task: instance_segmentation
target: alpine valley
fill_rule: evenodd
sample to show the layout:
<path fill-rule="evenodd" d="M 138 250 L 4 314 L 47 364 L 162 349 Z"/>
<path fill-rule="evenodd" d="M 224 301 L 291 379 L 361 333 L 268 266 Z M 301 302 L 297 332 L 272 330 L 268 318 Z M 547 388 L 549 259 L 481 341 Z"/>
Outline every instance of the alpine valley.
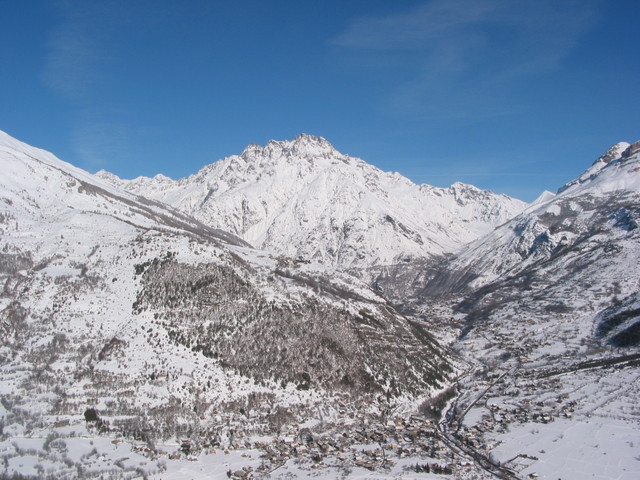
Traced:
<path fill-rule="evenodd" d="M 124 180 L 104 171 L 92 175 L 0 131 L 0 450 L 2 479 L 398 478 L 455 479 L 636 479 L 640 471 L 640 227 L 640 144 L 617 143 L 576 179 L 531 204 L 459 183 L 445 189 L 419 184 L 339 152 L 325 139 L 309 135 L 252 146 L 178 181 L 162 176 Z"/>

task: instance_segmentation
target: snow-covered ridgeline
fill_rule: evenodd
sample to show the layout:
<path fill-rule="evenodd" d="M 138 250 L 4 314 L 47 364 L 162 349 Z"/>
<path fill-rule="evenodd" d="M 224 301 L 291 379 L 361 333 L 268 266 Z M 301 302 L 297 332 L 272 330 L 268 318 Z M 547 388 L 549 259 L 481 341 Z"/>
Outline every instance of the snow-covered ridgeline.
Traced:
<path fill-rule="evenodd" d="M 537 262 L 546 258 L 558 249 L 570 247 L 582 235 L 592 229 L 597 215 L 603 215 L 608 207 L 612 224 L 624 222 L 626 204 L 632 204 L 640 195 L 640 143 L 632 144 L 622 142 L 615 145 L 580 176 L 559 189 L 556 195 L 546 192 L 519 215 L 482 238 L 470 243 L 451 264 L 450 271 L 456 272 L 467 288 L 476 288 L 491 282 L 506 275 L 512 275 Z M 460 271 L 470 275 L 462 279 Z"/>
<path fill-rule="evenodd" d="M 459 250 L 461 246 L 487 233 L 525 208 L 526 203 L 461 183 L 444 188 L 415 184 L 398 173 L 384 172 L 360 159 L 342 154 L 323 138 L 303 134 L 291 141 L 270 141 L 265 146 L 249 145 L 244 152 L 203 167 L 198 173 L 175 181 L 161 175 L 151 178 L 141 177 L 131 180 L 122 180 L 107 172 L 99 172 L 98 176 L 128 191 L 165 202 L 193 216 L 208 225 L 232 232 L 255 246 L 341 268 L 353 268 L 392 264 L 418 258 L 427 258 Z"/>

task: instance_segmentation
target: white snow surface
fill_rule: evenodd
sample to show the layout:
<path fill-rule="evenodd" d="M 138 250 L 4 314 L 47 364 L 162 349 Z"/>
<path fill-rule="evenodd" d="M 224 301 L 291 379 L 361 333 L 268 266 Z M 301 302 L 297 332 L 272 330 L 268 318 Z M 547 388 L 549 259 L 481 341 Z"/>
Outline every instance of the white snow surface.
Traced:
<path fill-rule="evenodd" d="M 270 141 L 264 146 L 250 145 L 243 152 L 203 167 L 198 173 L 176 181 L 161 175 L 124 181 L 103 170 L 96 175 L 128 191 L 165 202 L 211 226 L 236 234 L 254 246 L 294 257 L 300 257 L 343 269 L 393 264 L 413 258 L 426 258 L 457 251 L 465 244 L 485 234 L 523 210 L 527 204 L 518 200 L 460 183 L 444 188 L 415 184 L 398 173 L 384 172 L 360 159 L 341 154 L 324 138 L 303 134 L 292 141 Z"/>
<path fill-rule="evenodd" d="M 611 147 L 611 148 L 596 160 L 585 172 L 575 179 L 569 182 L 559 189 L 559 193 L 571 187 L 585 183 L 597 175 L 599 171 L 605 167 L 610 163 L 619 159 L 622 155 L 630 146 L 630 144 L 626 142 L 619 142 Z"/>

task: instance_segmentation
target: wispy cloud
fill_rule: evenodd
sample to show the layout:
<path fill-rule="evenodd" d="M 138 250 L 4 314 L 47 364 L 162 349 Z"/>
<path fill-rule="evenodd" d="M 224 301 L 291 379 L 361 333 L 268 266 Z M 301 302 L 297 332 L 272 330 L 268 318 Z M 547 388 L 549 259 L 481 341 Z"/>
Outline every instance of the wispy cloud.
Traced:
<path fill-rule="evenodd" d="M 487 2 L 481 2 L 466 0 L 451 1 L 443 0 L 434 0 L 418 6 L 410 10 L 382 18 L 370 17 L 364 17 L 355 19 L 346 31 L 337 36 L 333 41 L 337 45 L 356 48 L 391 50 L 399 49 L 408 50 L 418 50 L 425 47 L 425 42 L 436 40 L 451 29 L 483 20 L 494 10 L 494 6 Z"/>
<path fill-rule="evenodd" d="M 505 102 L 499 102 L 503 95 L 501 91 L 517 82 L 558 69 L 580 39 L 594 24 L 600 0 L 535 1 L 521 0 L 431 0 L 400 13 L 383 18 L 369 17 L 356 18 L 344 31 L 332 40 L 333 44 L 359 55 L 395 56 L 404 60 L 400 67 L 411 73 L 403 82 L 397 84 L 387 100 L 387 106 L 398 113 L 417 115 L 446 114 L 459 117 L 470 115 L 501 115 L 509 112 L 511 107 Z M 395 58 L 392 68 L 399 68 Z"/>
<path fill-rule="evenodd" d="M 62 1 L 56 2 L 57 12 L 61 20 L 49 31 L 48 52 L 43 71 L 43 80 L 48 87 L 68 100 L 79 103 L 88 100 L 92 91 L 100 77 L 100 64 L 104 59 L 105 53 L 100 45 L 99 36 L 96 31 L 95 19 L 98 13 L 93 2 Z"/>
<path fill-rule="evenodd" d="M 77 162 L 83 167 L 91 170 L 108 166 L 110 162 L 122 156 L 122 150 L 127 145 L 128 133 L 125 124 L 110 120 L 112 111 L 105 111 L 104 102 L 101 100 L 103 89 L 110 82 L 110 65 L 112 60 L 109 46 L 114 40 L 114 26 L 117 22 L 123 3 L 116 0 L 106 0 L 99 2 L 86 2 L 78 0 L 57 0 L 55 4 L 58 21 L 51 29 L 47 43 L 48 52 L 43 69 L 43 80 L 45 85 L 68 102 L 71 108 L 71 127 L 69 140 Z"/>

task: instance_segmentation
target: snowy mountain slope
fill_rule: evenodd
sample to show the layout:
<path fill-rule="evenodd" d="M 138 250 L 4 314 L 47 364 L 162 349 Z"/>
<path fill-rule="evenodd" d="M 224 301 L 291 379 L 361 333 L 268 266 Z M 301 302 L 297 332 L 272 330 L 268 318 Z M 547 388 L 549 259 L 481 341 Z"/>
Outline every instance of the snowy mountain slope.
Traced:
<path fill-rule="evenodd" d="M 1 450 L 11 473 L 35 454 L 40 464 L 55 466 L 57 478 L 77 478 L 76 466 L 64 461 L 64 441 L 58 450 L 46 446 L 54 439 L 79 431 L 88 441 L 102 431 L 142 442 L 140 450 L 149 449 L 143 470 L 161 471 L 156 442 L 185 440 L 194 448 L 233 445 L 252 433 L 271 434 L 288 424 L 337 418 L 358 411 L 375 413 L 387 408 L 409 406 L 443 386 L 454 370 L 445 353 L 419 323 L 400 316 L 386 301 L 350 276 L 327 273 L 320 267 L 253 250 L 237 237 L 214 229 L 168 207 L 119 190 L 85 172 L 1 133 L 0 138 L 0 232 L 0 339 Z M 138 475 L 134 463 L 99 465 L 100 454 L 78 457 L 77 468 L 95 469 L 95 477 L 113 467 L 126 479 Z M 91 406 L 105 423 L 85 425 L 82 413 Z M 17 446 L 20 441 L 38 445 L 36 454 Z"/>
<path fill-rule="evenodd" d="M 635 241 L 635 221 L 640 187 L 638 146 L 621 143 L 613 147 L 603 158 L 609 158 L 609 164 L 599 160 L 581 176 L 561 188 L 556 196 L 547 195 L 539 201 L 535 202 L 521 214 L 484 237 L 468 245 L 447 268 L 447 272 L 427 288 L 427 293 L 454 291 L 464 288 L 470 290 L 498 280 L 519 274 L 527 269 L 573 253 L 586 253 L 590 244 L 594 253 L 599 255 L 600 249 L 606 243 L 609 249 L 617 249 L 616 244 L 628 242 L 632 246 Z M 621 145 L 627 145 L 627 149 L 621 150 Z M 613 158 L 611 152 L 618 152 Z"/>
<path fill-rule="evenodd" d="M 521 214 L 481 239 L 471 244 L 433 277 L 422 292 L 428 297 L 447 295 L 463 299 L 459 306 L 467 315 L 468 329 L 473 329 L 476 323 L 486 330 L 495 318 L 502 320 L 526 313 L 526 318 L 536 317 L 535 323 L 544 318 L 564 318 L 562 322 L 549 319 L 549 325 L 524 333 L 524 347 L 530 342 L 544 346 L 556 342 L 561 350 L 576 355 L 580 341 L 595 341 L 595 331 L 600 322 L 598 337 L 605 342 L 633 344 L 629 339 L 622 340 L 626 328 L 632 336 L 635 329 L 634 300 L 640 288 L 640 228 L 640 144 L 636 143 L 621 150 L 613 148 L 618 153 L 596 172 L 568 184 L 555 196 L 534 204 Z M 534 347 L 525 348 L 529 357 L 541 354 Z M 526 331 L 531 326 L 525 323 L 522 327 Z"/>
<path fill-rule="evenodd" d="M 35 234 L 43 233 L 43 240 L 37 244 L 47 248 L 43 243 L 56 228 L 63 228 L 81 235 L 92 225 L 99 226 L 101 221 L 116 224 L 127 223 L 142 230 L 152 228 L 160 228 L 170 231 L 185 231 L 237 245 L 247 245 L 244 241 L 225 232 L 208 227 L 185 215 L 164 205 L 120 191 L 88 173 L 58 159 L 50 153 L 25 144 L 0 131 L 0 152 L 3 162 L 3 173 L 0 183 L 4 212 L 3 229 L 8 232 L 13 228 L 17 231 L 33 229 Z M 120 232 L 116 230 L 113 234 L 115 239 Z M 42 226 L 51 223 L 50 229 Z"/>
<path fill-rule="evenodd" d="M 278 252 L 295 258 L 299 257 L 343 269 L 356 269 L 428 258 L 456 251 L 463 245 L 485 234 L 524 209 L 524 202 L 459 183 L 445 189 L 423 185 L 419 187 L 397 173 L 384 172 L 358 159 L 339 153 L 324 138 L 302 135 L 291 141 L 270 141 L 264 146 L 250 145 L 242 153 L 203 167 L 197 174 L 176 181 L 163 176 L 122 180 L 106 172 L 97 173 L 104 179 L 128 191 L 165 202 L 211 226 L 232 232 L 257 247 Z"/>
<path fill-rule="evenodd" d="M 640 390 L 640 317 L 638 310 L 640 278 L 640 143 L 610 149 L 607 162 L 599 161 L 576 180 L 563 187 L 556 196 L 548 196 L 462 252 L 426 286 L 422 309 L 429 312 L 429 303 L 446 294 L 457 300 L 458 317 L 463 324 L 462 334 L 453 346 L 473 367 L 457 382 L 460 395 L 449 414 L 448 429 L 483 446 L 499 462 L 522 478 L 533 475 L 548 479 L 633 478 L 637 475 L 637 456 L 634 450 L 640 428 L 640 416 L 636 407 Z"/>
<path fill-rule="evenodd" d="M 566 190 L 575 186 L 584 184 L 594 178 L 602 168 L 606 167 L 611 162 L 619 159 L 622 155 L 630 146 L 630 144 L 626 142 L 619 142 L 611 147 L 611 148 L 596 160 L 591 167 L 586 170 L 583 174 L 559 188 L 558 193 L 561 193 Z"/>

